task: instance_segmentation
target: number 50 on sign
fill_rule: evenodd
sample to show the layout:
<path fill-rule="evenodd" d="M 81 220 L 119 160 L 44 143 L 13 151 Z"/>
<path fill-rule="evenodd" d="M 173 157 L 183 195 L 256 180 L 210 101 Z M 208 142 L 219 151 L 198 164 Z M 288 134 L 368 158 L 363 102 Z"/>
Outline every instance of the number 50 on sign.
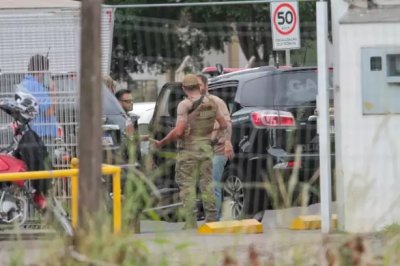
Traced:
<path fill-rule="evenodd" d="M 273 50 L 279 50 L 296 49 L 300 48 L 300 37 L 298 7 L 298 2 L 272 2 L 270 10 L 271 10 L 271 23 L 273 42 Z"/>

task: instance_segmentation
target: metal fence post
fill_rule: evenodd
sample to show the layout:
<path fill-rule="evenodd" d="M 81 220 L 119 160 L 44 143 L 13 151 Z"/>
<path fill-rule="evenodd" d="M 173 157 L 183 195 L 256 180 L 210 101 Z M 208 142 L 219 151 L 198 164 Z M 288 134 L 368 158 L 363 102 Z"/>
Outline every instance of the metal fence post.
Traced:
<path fill-rule="evenodd" d="M 330 147 L 331 143 L 330 136 L 330 126 L 329 103 L 328 73 L 327 52 L 328 30 L 328 25 L 327 2 L 321 0 L 316 3 L 317 13 L 317 44 L 318 66 L 318 103 L 319 117 L 318 121 L 320 156 L 320 184 L 321 206 L 321 229 L 322 233 L 328 233 L 332 230 L 331 211 L 331 152 Z"/>

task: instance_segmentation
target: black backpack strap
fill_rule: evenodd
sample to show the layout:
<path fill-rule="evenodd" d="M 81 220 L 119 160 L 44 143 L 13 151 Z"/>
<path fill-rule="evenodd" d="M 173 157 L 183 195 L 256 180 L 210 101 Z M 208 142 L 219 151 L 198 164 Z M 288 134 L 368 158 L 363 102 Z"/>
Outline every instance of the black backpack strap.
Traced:
<path fill-rule="evenodd" d="M 205 96 L 203 94 L 198 100 L 194 101 L 191 108 L 189 109 L 188 114 L 190 114 L 198 108 L 202 102 Z"/>

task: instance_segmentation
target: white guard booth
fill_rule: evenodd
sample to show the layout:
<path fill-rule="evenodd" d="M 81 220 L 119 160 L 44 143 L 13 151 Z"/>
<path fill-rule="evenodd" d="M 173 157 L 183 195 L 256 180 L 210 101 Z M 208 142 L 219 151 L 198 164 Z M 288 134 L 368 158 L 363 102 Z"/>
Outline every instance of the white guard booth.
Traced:
<path fill-rule="evenodd" d="M 336 102 L 337 144 L 336 148 L 338 156 L 337 171 L 337 195 L 339 211 L 339 223 L 344 230 L 350 232 L 369 232 L 382 230 L 385 226 L 400 222 L 400 39 L 400 0 L 380 0 L 366 1 L 359 0 L 354 2 L 339 20 L 339 24 L 336 30 L 337 38 L 335 50 L 338 54 L 335 71 L 339 77 L 335 88 L 336 94 Z M 334 0 L 332 5 L 337 5 L 344 0 Z"/>

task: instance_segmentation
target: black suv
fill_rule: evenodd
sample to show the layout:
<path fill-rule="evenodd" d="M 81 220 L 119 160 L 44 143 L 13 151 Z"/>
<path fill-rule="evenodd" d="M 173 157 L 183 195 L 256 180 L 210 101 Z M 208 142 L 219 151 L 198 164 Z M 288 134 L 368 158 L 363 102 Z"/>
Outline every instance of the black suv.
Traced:
<path fill-rule="evenodd" d="M 305 199 L 307 204 L 318 200 L 318 186 L 319 148 L 316 122 L 317 68 L 303 68 L 277 69 L 273 67 L 259 67 L 222 75 L 209 80 L 209 92 L 221 98 L 226 102 L 231 114 L 233 130 L 232 135 L 232 141 L 235 151 L 235 159 L 226 166 L 223 178 L 224 186 L 223 192 L 224 198 L 224 206 L 234 218 L 251 217 L 268 208 L 277 208 L 299 204 L 295 201 L 302 195 L 301 191 L 312 183 L 311 190 L 313 197 Z M 161 139 L 175 126 L 177 105 L 184 96 L 180 83 L 167 83 L 160 92 L 151 125 L 151 129 L 156 139 Z M 156 165 L 166 165 L 167 169 L 159 181 L 163 186 L 174 187 L 174 165 L 175 143 L 172 143 L 154 155 Z"/>

